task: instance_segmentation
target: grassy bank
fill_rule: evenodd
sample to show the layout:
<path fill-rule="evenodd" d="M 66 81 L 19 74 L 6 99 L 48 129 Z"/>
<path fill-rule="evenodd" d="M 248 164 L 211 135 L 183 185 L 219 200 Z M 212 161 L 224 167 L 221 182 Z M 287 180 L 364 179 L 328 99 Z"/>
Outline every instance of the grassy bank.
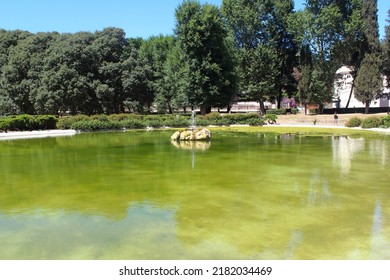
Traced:
<path fill-rule="evenodd" d="M 323 136 L 327 135 L 348 136 L 362 136 L 360 135 L 369 136 L 377 136 L 378 134 L 385 135 L 382 133 L 377 131 L 360 129 L 356 129 L 336 127 L 334 128 L 314 126 L 310 127 L 300 127 L 299 125 L 294 127 L 282 126 L 273 126 L 251 127 L 214 127 L 210 129 L 213 131 L 225 131 L 234 132 L 257 133 L 264 133 L 287 134 L 292 134 L 312 136 Z M 390 135 L 386 135 L 384 136 L 389 137 Z"/>

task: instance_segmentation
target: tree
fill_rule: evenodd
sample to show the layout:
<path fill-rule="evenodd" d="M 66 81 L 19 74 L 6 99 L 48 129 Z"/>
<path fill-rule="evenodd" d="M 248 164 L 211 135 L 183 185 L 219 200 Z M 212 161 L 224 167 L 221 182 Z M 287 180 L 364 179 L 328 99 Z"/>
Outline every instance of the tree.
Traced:
<path fill-rule="evenodd" d="M 150 111 L 154 99 L 153 84 L 153 71 L 146 58 L 140 55 L 139 47 L 142 45 L 131 43 L 127 46 L 131 50 L 126 50 L 127 58 L 122 62 L 123 68 L 122 76 L 121 77 L 123 89 L 125 97 L 124 105 L 130 111 L 142 113 L 146 111 Z"/>
<path fill-rule="evenodd" d="M 44 63 L 43 61 L 46 52 L 56 40 L 58 36 L 58 33 L 39 33 L 37 34 L 32 34 L 22 39 L 14 46 L 10 48 L 7 62 L 2 69 L 2 91 L 8 96 L 8 100 L 18 108 L 17 111 L 22 113 L 35 114 L 35 109 L 34 104 L 38 89 L 41 85 L 41 81 L 40 76 L 42 72 Z"/>
<path fill-rule="evenodd" d="M 183 52 L 184 65 L 188 71 L 185 71 L 186 87 L 189 103 L 193 106 L 200 106 L 202 115 L 209 112 L 212 106 L 221 107 L 229 105 L 233 97 L 234 87 L 234 61 L 228 46 L 227 33 L 224 27 L 221 14 L 219 10 L 216 6 L 208 4 L 201 5 L 198 1 L 190 0 L 186 0 L 177 8 L 175 13 L 177 22 L 175 32 L 181 48 Z"/>
<path fill-rule="evenodd" d="M 358 73 L 355 83 L 356 86 L 355 91 L 355 98 L 365 104 L 365 114 L 369 113 L 369 106 L 372 100 L 374 100 L 381 92 L 383 88 L 383 80 L 381 76 L 380 69 L 380 57 L 376 54 L 366 54 Z"/>
<path fill-rule="evenodd" d="M 301 49 L 301 53 L 310 53 L 311 58 L 310 65 L 305 64 L 301 64 L 300 68 L 302 75 L 301 79 L 310 80 L 312 86 L 306 88 L 305 94 L 308 102 L 314 102 L 320 105 L 320 110 L 325 102 L 330 102 L 333 94 L 333 86 L 334 74 L 339 66 L 335 57 L 337 53 L 336 48 L 342 40 L 343 28 L 343 15 L 341 7 L 343 1 L 319 0 L 307 0 L 305 9 L 292 14 L 289 20 L 289 28 L 294 35 Z M 306 63 L 308 62 L 301 58 L 301 62 Z M 310 75 L 310 77 L 305 77 L 305 75 Z M 303 67 L 307 70 L 302 71 Z"/>
<path fill-rule="evenodd" d="M 388 24 L 386 27 L 386 33 L 385 38 L 382 44 L 382 58 L 383 56 L 382 65 L 382 72 L 383 74 L 386 78 L 387 82 L 386 87 L 390 87 L 390 27 Z M 382 93 L 382 98 L 385 97 L 390 100 L 390 96 L 389 93 L 385 94 Z M 390 22 L 390 10 L 388 10 L 388 19 L 386 20 L 389 24 Z"/>
<path fill-rule="evenodd" d="M 95 38 L 91 45 L 93 52 L 97 57 L 97 72 L 93 84 L 99 103 L 102 107 L 104 112 L 108 114 L 117 113 L 123 110 L 123 105 L 124 97 L 121 77 L 123 68 L 122 61 L 123 53 L 127 43 L 124 30 L 117 28 L 105 28 L 103 31 L 95 33 Z"/>
<path fill-rule="evenodd" d="M 154 36 L 143 42 L 140 48 L 140 56 L 147 61 L 151 68 L 151 78 L 150 83 L 151 89 L 158 111 L 172 113 L 173 109 L 172 98 L 173 100 L 175 92 L 172 92 L 173 87 L 178 87 L 172 84 L 172 76 L 167 69 L 168 56 L 170 61 L 169 63 L 172 67 L 176 62 L 171 60 L 176 57 L 170 54 L 176 50 L 176 42 L 174 36 L 165 36 L 161 35 L 159 36 Z M 179 69 L 175 70 L 179 72 Z M 174 82 L 179 82 L 175 80 Z"/>
<path fill-rule="evenodd" d="M 188 98 L 185 90 L 186 88 L 186 82 L 185 77 L 188 72 L 185 64 L 183 64 L 183 54 L 177 41 L 170 49 L 167 54 L 166 60 L 163 65 L 162 74 L 161 79 L 158 80 L 156 86 L 157 88 L 155 101 L 157 105 L 159 111 L 173 113 L 173 111 L 179 108 L 185 108 L 190 105 L 188 102 Z"/>
<path fill-rule="evenodd" d="M 102 113 L 103 109 L 99 102 L 95 92 L 94 81 L 98 79 L 99 57 L 95 48 L 92 48 L 92 44 L 96 37 L 94 34 L 86 32 L 80 32 L 73 34 L 64 34 L 47 50 L 41 75 L 41 85 L 35 105 L 41 113 L 46 112 L 70 111 L 72 114 L 83 113 L 89 114 Z"/>
<path fill-rule="evenodd" d="M 369 108 L 370 102 L 376 98 L 382 89 L 383 81 L 380 71 L 381 65 L 381 51 L 379 39 L 379 29 L 377 15 L 377 0 L 363 0 L 363 23 L 364 30 L 363 34 L 364 38 L 364 46 L 363 50 L 364 56 L 360 69 L 359 68 L 355 82 L 356 87 L 355 90 L 355 98 L 365 104 L 365 114 L 369 113 Z"/>
<path fill-rule="evenodd" d="M 280 106 L 282 96 L 282 92 L 288 92 L 291 96 L 295 89 L 295 82 L 292 75 L 295 62 L 296 47 L 292 36 L 287 27 L 288 17 L 293 10 L 293 1 L 289 0 L 269 0 L 265 1 L 247 0 L 223 0 L 222 11 L 230 30 L 233 35 L 239 55 L 240 61 L 241 92 L 244 97 L 257 100 L 260 103 L 261 111 L 264 112 L 264 100 L 269 99 L 277 99 Z"/>

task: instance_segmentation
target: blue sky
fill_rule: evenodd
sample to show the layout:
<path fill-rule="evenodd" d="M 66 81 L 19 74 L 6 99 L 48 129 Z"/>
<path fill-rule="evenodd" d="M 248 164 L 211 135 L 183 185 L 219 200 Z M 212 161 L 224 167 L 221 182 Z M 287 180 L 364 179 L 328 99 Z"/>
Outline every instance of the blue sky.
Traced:
<path fill-rule="evenodd" d="M 8 30 L 13 30 L 17 29 L 26 30 L 34 33 L 38 32 L 57 31 L 61 33 L 68 32 L 72 33 L 80 31 L 92 31 L 101 30 L 106 27 L 118 27 L 123 29 L 126 33 L 126 37 L 139 37 L 148 38 L 149 36 L 162 34 L 164 35 L 173 34 L 173 29 L 175 24 L 175 20 L 174 16 L 175 10 L 182 0 L 56 0 L 6 0 L 1 2 L 0 13 L 0 28 Z M 380 27 L 380 34 L 384 35 L 384 27 L 386 24 L 387 12 L 390 8 L 390 0 L 378 0 L 378 19 Z M 201 4 L 206 2 L 220 6 L 223 0 L 200 0 Z M 295 0 L 297 9 L 302 8 L 305 0 Z"/>

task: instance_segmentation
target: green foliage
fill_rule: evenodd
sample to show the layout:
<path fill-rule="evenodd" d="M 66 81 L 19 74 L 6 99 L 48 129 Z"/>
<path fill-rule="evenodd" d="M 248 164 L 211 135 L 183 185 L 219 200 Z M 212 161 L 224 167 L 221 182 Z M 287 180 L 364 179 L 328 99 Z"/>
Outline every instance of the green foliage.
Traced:
<path fill-rule="evenodd" d="M 112 130 L 121 129 L 122 127 L 120 123 L 118 122 L 104 121 L 96 119 L 87 119 L 89 120 L 84 120 L 76 122 L 71 125 L 71 129 L 78 130 L 86 131 L 107 130 Z"/>
<path fill-rule="evenodd" d="M 264 117 L 265 121 L 266 121 L 270 124 L 275 124 L 277 122 L 277 118 L 278 118 L 276 114 L 266 114 Z"/>
<path fill-rule="evenodd" d="M 381 119 L 377 117 L 368 117 L 363 120 L 361 126 L 363 128 L 377 128 L 381 126 Z"/>
<path fill-rule="evenodd" d="M 145 126 L 141 119 L 137 118 L 127 118 L 129 119 L 124 119 L 119 122 L 121 127 L 125 128 L 126 129 L 140 129 L 145 128 Z"/>
<path fill-rule="evenodd" d="M 265 112 L 268 114 L 281 115 L 287 114 L 286 113 L 286 109 L 282 108 L 278 109 L 269 109 Z"/>
<path fill-rule="evenodd" d="M 67 116 L 59 118 L 59 120 L 57 124 L 57 127 L 60 129 L 72 129 L 73 124 L 80 121 L 88 120 L 89 118 L 88 116 L 84 115 L 78 115 L 74 116 Z"/>
<path fill-rule="evenodd" d="M 345 126 L 348 127 L 360 127 L 362 123 L 362 120 L 360 118 L 356 117 L 354 117 L 350 118 L 346 123 Z"/>
<path fill-rule="evenodd" d="M 0 118 L 0 130 L 23 131 L 39 130 L 48 129 L 55 129 L 57 121 L 58 120 L 56 116 L 48 115 L 43 115 L 33 116 L 24 114 L 24 115 L 6 117 Z"/>
<path fill-rule="evenodd" d="M 40 115 L 36 117 L 34 121 L 35 121 L 36 125 L 36 129 L 47 130 L 52 129 L 56 129 L 57 127 L 58 118 L 56 116 L 50 115 Z"/>
<path fill-rule="evenodd" d="M 189 118 L 187 117 L 176 115 L 178 116 L 170 116 L 163 121 L 164 126 L 173 127 L 187 127 L 190 123 Z"/>
<path fill-rule="evenodd" d="M 243 114 L 221 114 L 217 112 L 212 112 L 212 113 L 202 116 L 198 116 L 196 121 L 198 126 L 217 125 L 221 125 L 226 126 L 236 124 L 264 125 L 264 120 L 258 116 L 259 115 L 255 113 Z"/>
<path fill-rule="evenodd" d="M 9 127 L 9 118 L 0 118 L 0 131 L 8 131 Z"/>
<path fill-rule="evenodd" d="M 24 114 L 25 115 L 21 115 L 14 117 L 12 117 L 9 122 L 9 129 L 14 131 L 18 131 L 18 130 L 22 131 L 29 130 L 33 130 L 35 127 L 34 121 L 34 117 Z"/>
<path fill-rule="evenodd" d="M 390 128 L 390 116 L 388 115 L 389 116 L 385 116 L 381 118 L 381 126 L 384 128 Z"/>
<path fill-rule="evenodd" d="M 262 118 L 258 117 L 254 118 L 250 118 L 247 120 L 247 124 L 249 124 L 251 126 L 260 126 L 264 125 L 264 122 Z"/>
<path fill-rule="evenodd" d="M 383 85 L 383 80 L 380 71 L 380 57 L 376 54 L 366 54 L 356 78 L 355 83 L 355 98 L 366 105 L 366 113 L 368 113 L 369 103 L 382 91 Z"/>
<path fill-rule="evenodd" d="M 197 1 L 193 0 L 186 0 L 176 10 L 176 27 L 175 31 L 182 53 L 182 76 L 185 81 L 182 85 L 184 86 L 189 104 L 193 106 L 200 106 L 203 115 L 208 107 L 223 107 L 229 104 L 236 92 L 236 87 L 234 67 L 234 58 L 230 52 L 229 43 L 221 14 L 217 6 L 209 4 L 201 4 Z"/>

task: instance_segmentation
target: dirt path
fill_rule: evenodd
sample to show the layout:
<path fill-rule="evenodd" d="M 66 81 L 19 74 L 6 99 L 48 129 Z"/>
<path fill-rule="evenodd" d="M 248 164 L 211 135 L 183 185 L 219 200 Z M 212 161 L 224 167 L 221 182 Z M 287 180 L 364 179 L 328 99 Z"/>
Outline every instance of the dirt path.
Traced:
<path fill-rule="evenodd" d="M 277 121 L 278 124 L 306 125 L 314 125 L 312 124 L 321 125 L 334 125 L 334 119 L 333 115 L 305 115 L 302 113 L 294 115 L 279 115 Z M 379 117 L 387 115 L 387 113 L 380 113 L 378 114 L 338 114 L 339 118 L 338 123 L 339 126 L 344 126 L 347 121 L 353 117 L 357 117 L 363 119 L 373 116 L 377 116 Z"/>

